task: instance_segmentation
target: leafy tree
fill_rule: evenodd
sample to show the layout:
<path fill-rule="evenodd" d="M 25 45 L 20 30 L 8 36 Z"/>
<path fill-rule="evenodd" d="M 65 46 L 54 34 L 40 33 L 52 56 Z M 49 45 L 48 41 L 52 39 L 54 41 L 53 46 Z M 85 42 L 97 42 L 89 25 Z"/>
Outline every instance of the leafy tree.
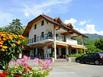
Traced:
<path fill-rule="evenodd" d="M 95 46 L 100 49 L 103 50 L 103 38 L 99 39 L 95 41 Z"/>
<path fill-rule="evenodd" d="M 95 46 L 95 40 L 87 39 L 85 41 L 85 45 L 87 48 L 87 52 L 92 52 L 90 53 L 95 52 L 100 52 L 101 50 Z"/>
<path fill-rule="evenodd" d="M 22 26 L 20 25 L 22 25 L 19 19 L 13 19 L 11 23 L 6 27 L 5 27 L 3 31 L 8 32 L 9 32 L 19 35 L 17 34 L 22 34 L 24 30 Z"/>
<path fill-rule="evenodd" d="M 4 30 L 5 29 L 1 27 L 0 30 L 0 32 Z"/>

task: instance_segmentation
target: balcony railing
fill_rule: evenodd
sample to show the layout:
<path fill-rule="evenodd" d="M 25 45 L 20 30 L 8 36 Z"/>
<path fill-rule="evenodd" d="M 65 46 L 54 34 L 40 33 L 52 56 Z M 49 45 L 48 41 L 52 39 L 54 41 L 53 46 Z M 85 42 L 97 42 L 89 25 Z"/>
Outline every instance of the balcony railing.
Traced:
<path fill-rule="evenodd" d="M 48 39 L 53 39 L 53 35 L 51 33 L 49 34 L 45 34 L 42 36 L 38 36 L 35 38 L 30 39 L 28 40 L 28 44 L 30 44 L 34 43 Z M 66 40 L 66 39 L 63 35 L 60 35 L 56 36 L 56 38 L 57 41 L 69 42 L 68 43 L 72 45 L 77 45 L 77 40 L 68 39 L 67 41 Z"/>
<path fill-rule="evenodd" d="M 77 43 L 78 45 L 77 40 L 70 39 L 69 38 L 67 42 L 72 45 L 77 45 Z"/>
<path fill-rule="evenodd" d="M 64 41 L 65 42 L 66 41 L 64 37 L 65 36 L 60 35 L 58 36 L 56 36 L 56 40 L 60 41 Z"/>
<path fill-rule="evenodd" d="M 34 43 L 40 41 L 48 39 L 53 39 L 53 35 L 51 34 L 45 34 L 42 36 L 38 36 L 35 38 L 29 39 L 28 41 L 28 45 L 30 43 Z"/>

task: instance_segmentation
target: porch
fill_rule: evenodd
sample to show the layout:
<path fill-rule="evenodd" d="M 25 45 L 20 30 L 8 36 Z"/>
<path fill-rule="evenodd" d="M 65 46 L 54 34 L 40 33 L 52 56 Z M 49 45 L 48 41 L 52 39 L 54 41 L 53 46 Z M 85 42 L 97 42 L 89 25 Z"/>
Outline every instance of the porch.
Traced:
<path fill-rule="evenodd" d="M 30 46 L 30 51 L 28 51 L 29 56 L 32 58 L 35 58 L 46 59 L 44 58 L 48 59 L 54 57 L 56 61 L 56 59 L 62 59 L 66 58 L 66 55 L 69 55 L 75 53 L 73 54 L 78 54 L 80 50 L 84 51 L 84 49 L 82 45 L 69 45 L 68 43 L 64 42 L 56 41 L 56 50 L 54 46 L 54 41 L 52 40 L 49 41 L 45 41 L 45 43 L 43 43 L 43 42 L 31 45 Z"/>

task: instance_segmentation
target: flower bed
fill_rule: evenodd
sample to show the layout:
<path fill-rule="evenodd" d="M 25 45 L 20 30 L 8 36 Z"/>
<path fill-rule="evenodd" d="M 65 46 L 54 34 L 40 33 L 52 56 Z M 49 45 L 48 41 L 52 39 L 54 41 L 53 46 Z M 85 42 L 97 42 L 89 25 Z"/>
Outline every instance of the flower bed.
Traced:
<path fill-rule="evenodd" d="M 50 70 L 50 66 L 52 62 L 49 60 L 43 60 L 45 61 L 38 59 L 34 59 L 33 63 L 31 63 L 35 65 L 32 66 L 29 64 L 30 58 L 26 56 L 25 56 L 21 59 L 17 59 L 18 56 L 21 52 L 22 54 L 22 46 L 24 45 L 25 39 L 22 35 L 16 35 L 12 33 L 2 32 L 0 32 L 0 70 L 3 70 L 0 73 L 0 77 L 43 77 L 47 76 Z"/>
<path fill-rule="evenodd" d="M 12 61 L 9 63 L 9 67 L 6 72 L 7 72 L 6 77 L 46 77 L 49 73 L 49 72 L 51 69 L 51 67 L 50 67 L 52 63 L 51 60 L 41 60 L 37 58 L 33 60 L 33 61 L 32 65 L 29 64 L 30 58 L 26 56 L 25 56 L 21 59 L 17 59 L 16 61 Z"/>

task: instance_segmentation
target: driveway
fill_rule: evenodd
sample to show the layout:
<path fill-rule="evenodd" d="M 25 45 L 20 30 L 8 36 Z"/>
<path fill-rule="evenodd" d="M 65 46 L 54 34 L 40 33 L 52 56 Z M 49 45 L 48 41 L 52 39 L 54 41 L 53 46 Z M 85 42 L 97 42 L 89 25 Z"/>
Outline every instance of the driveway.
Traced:
<path fill-rule="evenodd" d="M 99 66 L 97 65 L 93 65 L 81 64 L 77 63 L 63 62 L 56 62 L 55 64 L 54 62 L 53 69 L 52 71 L 51 71 L 49 76 L 47 77 L 103 77 L 103 65 Z"/>

